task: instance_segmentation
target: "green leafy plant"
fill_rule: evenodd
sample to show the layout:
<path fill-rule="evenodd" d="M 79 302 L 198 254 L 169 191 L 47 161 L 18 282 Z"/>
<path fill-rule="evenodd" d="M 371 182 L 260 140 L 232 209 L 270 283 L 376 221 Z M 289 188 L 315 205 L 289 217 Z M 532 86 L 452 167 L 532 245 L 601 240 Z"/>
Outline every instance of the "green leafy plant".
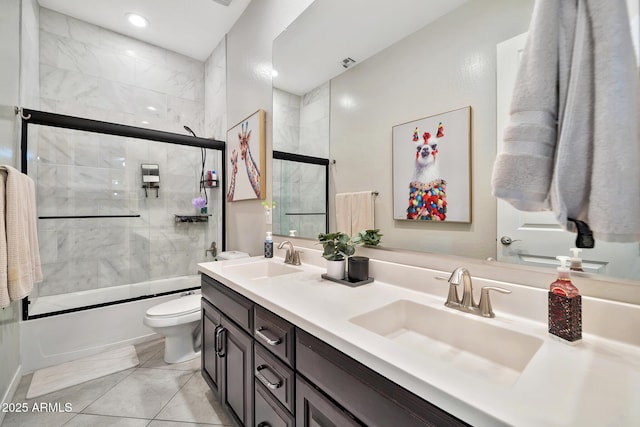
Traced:
<path fill-rule="evenodd" d="M 383 235 L 381 234 L 379 229 L 371 229 L 360 231 L 358 235 L 353 238 L 353 242 L 357 245 L 361 244 L 368 246 L 376 246 L 380 244 L 381 238 Z"/>
<path fill-rule="evenodd" d="M 329 261 L 340 261 L 345 259 L 355 253 L 355 244 L 349 236 L 342 232 L 338 232 L 334 233 L 330 233 L 326 234 L 322 233 L 318 236 L 319 243 L 323 245 L 324 251 L 322 256 Z"/>

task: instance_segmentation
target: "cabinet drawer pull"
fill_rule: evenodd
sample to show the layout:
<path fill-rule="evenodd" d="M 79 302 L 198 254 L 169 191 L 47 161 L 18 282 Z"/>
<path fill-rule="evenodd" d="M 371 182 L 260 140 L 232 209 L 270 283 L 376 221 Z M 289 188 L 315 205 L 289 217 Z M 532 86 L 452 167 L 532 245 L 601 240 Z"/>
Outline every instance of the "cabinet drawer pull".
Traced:
<path fill-rule="evenodd" d="M 271 426 L 268 422 L 264 421 L 262 422 L 261 422 L 256 426 L 259 427 L 271 427 Z"/>
<path fill-rule="evenodd" d="M 271 382 L 262 374 L 262 370 L 266 369 L 270 371 L 274 377 L 278 378 L 276 374 L 266 365 L 259 365 L 256 369 L 255 374 L 258 379 L 268 388 L 274 390 L 280 388 L 282 385 L 282 380 L 280 380 L 276 383 Z"/>
<path fill-rule="evenodd" d="M 269 330 L 265 328 L 261 326 L 262 327 L 258 327 L 255 331 L 256 336 L 260 338 L 268 344 L 272 346 L 275 346 L 281 343 L 281 339 L 277 337 L 275 339 L 271 338 L 266 335 L 261 331 L 267 331 Z"/>

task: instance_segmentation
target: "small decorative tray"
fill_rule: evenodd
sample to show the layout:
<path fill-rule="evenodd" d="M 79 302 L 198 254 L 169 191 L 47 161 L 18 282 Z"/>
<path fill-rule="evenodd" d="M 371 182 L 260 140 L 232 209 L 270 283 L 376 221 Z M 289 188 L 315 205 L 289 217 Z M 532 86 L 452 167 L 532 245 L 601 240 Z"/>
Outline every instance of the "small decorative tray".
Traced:
<path fill-rule="evenodd" d="M 321 278 L 328 280 L 348 286 L 353 287 L 355 287 L 363 285 L 370 283 L 374 281 L 374 277 L 369 277 L 368 279 L 361 281 L 351 281 L 347 279 L 336 279 L 332 277 L 330 277 L 326 274 L 321 274 Z"/>

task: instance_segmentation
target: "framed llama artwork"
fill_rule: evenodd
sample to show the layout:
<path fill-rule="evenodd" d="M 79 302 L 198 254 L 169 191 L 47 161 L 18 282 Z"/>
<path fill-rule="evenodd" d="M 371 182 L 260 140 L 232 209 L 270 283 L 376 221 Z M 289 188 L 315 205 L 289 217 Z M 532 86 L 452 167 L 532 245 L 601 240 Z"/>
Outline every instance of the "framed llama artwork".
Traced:
<path fill-rule="evenodd" d="M 470 130 L 471 106 L 393 126 L 392 132 L 394 220 L 467 223 L 471 223 L 471 145 Z"/>
<path fill-rule="evenodd" d="M 226 165 L 228 189 L 227 190 L 227 202 L 255 199 L 265 199 L 266 191 L 266 183 L 265 166 L 266 162 L 265 133 L 265 111 L 262 108 L 227 131 L 227 154 Z"/>

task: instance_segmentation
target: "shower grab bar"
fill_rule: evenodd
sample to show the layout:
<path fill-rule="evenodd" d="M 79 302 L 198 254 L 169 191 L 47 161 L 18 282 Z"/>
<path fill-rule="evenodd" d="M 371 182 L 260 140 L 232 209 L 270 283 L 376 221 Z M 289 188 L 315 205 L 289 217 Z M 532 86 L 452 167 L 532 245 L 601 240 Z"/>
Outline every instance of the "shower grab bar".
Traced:
<path fill-rule="evenodd" d="M 139 214 L 133 214 L 129 215 L 96 215 L 64 216 L 39 216 L 38 219 L 76 219 L 99 218 L 138 218 L 142 216 Z"/>

